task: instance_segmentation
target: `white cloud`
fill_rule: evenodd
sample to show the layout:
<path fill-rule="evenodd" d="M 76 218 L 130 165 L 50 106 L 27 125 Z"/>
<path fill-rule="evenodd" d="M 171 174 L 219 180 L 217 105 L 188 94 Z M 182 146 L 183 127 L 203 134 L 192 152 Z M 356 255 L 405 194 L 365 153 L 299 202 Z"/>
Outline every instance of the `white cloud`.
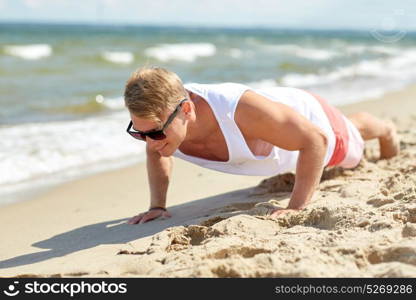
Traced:
<path fill-rule="evenodd" d="M 114 0 L 102 0 L 102 2 L 103 2 L 105 6 L 110 7 L 114 7 L 120 5 L 120 1 Z"/>
<path fill-rule="evenodd" d="M 66 2 L 70 2 L 67 0 L 23 0 L 23 2 L 27 7 L 31 8 L 35 8 L 46 7 L 50 5 L 57 5 L 62 4 Z"/>
<path fill-rule="evenodd" d="M 401 0 L 398 4 L 387 0 L 363 0 L 359 2 L 340 0 L 200 0 L 89 0 L 0 0 L 2 19 L 9 20 L 23 20 L 67 22 L 124 23 L 174 25 L 231 26 L 274 26 L 288 28 L 366 28 L 379 27 L 385 18 L 395 18 L 397 26 L 416 29 L 416 7 L 413 0 Z M 404 11 L 404 16 L 393 15 L 396 10 Z"/>
<path fill-rule="evenodd" d="M 34 8 L 39 7 L 42 5 L 43 0 L 24 0 L 24 4 L 28 7 Z"/>

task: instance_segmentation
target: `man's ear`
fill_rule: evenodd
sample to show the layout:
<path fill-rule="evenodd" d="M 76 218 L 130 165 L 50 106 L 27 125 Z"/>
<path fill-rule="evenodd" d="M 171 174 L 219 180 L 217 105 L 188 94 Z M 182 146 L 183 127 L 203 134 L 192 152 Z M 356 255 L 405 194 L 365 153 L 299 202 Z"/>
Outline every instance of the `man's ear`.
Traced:
<path fill-rule="evenodd" d="M 185 114 L 189 114 L 192 110 L 192 103 L 191 105 L 190 101 L 187 101 L 182 104 L 182 109 Z"/>

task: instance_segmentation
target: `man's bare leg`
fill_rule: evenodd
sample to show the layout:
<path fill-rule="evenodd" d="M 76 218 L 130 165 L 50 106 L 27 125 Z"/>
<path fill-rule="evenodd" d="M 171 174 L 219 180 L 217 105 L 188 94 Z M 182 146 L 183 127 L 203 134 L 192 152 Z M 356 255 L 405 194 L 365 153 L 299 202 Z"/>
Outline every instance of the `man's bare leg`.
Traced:
<path fill-rule="evenodd" d="M 358 129 L 361 135 L 364 140 L 370 140 L 378 137 L 380 148 L 380 159 L 387 159 L 397 155 L 400 150 L 400 141 L 395 124 L 390 121 L 384 121 L 366 112 L 359 112 L 348 116 L 348 117 Z"/>

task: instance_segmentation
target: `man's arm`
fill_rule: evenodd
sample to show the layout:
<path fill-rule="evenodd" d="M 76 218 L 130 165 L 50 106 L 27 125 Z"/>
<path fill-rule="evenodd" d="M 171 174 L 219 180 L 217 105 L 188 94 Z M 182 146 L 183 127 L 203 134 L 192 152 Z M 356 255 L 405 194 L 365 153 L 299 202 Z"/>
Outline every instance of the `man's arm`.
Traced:
<path fill-rule="evenodd" d="M 270 143 L 280 148 L 291 151 L 299 150 L 299 157 L 297 163 L 295 182 L 290 201 L 288 205 L 288 209 L 301 209 L 305 207 L 311 199 L 315 190 L 319 183 L 324 167 L 324 159 L 326 154 L 328 142 L 325 133 L 318 127 L 294 110 L 286 105 L 272 101 L 252 91 L 248 91 L 243 94 L 238 104 L 235 115 L 235 120 L 246 139 L 260 139 Z"/>
<path fill-rule="evenodd" d="M 292 192 L 290 201 L 287 208 L 290 209 L 303 209 L 310 201 L 316 188 L 318 187 L 324 167 L 323 163 L 326 153 L 327 143 L 327 139 L 317 135 L 316 137 L 310 139 L 310 144 L 300 149 L 297 163 L 295 180 L 295 184 Z"/>
<path fill-rule="evenodd" d="M 173 161 L 172 157 L 164 157 L 160 155 L 157 151 L 153 152 L 147 151 L 147 168 L 149 185 L 151 198 L 150 201 L 150 208 L 155 207 L 166 207 L 166 199 L 168 187 L 173 165 Z"/>
<path fill-rule="evenodd" d="M 135 216 L 128 221 L 129 224 L 135 224 L 139 223 L 141 224 L 161 216 L 170 217 L 169 212 L 159 209 L 151 209 L 159 207 L 164 208 L 166 207 L 166 197 L 173 166 L 173 157 L 163 157 L 156 151 L 151 151 L 146 146 L 147 159 L 146 163 L 147 165 L 147 169 L 150 192 L 150 206 L 148 211 Z"/>

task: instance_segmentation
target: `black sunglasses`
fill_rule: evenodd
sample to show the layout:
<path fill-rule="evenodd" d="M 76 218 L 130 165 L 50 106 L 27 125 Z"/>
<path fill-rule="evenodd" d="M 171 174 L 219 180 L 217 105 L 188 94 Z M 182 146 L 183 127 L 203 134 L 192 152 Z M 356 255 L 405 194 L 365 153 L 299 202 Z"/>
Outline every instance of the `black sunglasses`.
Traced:
<path fill-rule="evenodd" d="M 173 120 L 177 114 L 180 110 L 182 103 L 188 100 L 189 99 L 183 99 L 175 109 L 166 122 L 163 126 L 161 130 L 154 130 L 146 132 L 136 131 L 133 127 L 133 131 L 132 128 L 133 124 L 131 120 L 128 126 L 127 131 L 132 137 L 133 137 L 140 140 L 146 140 L 146 136 L 154 140 L 162 140 L 166 138 L 164 131 L 167 127 Z"/>

